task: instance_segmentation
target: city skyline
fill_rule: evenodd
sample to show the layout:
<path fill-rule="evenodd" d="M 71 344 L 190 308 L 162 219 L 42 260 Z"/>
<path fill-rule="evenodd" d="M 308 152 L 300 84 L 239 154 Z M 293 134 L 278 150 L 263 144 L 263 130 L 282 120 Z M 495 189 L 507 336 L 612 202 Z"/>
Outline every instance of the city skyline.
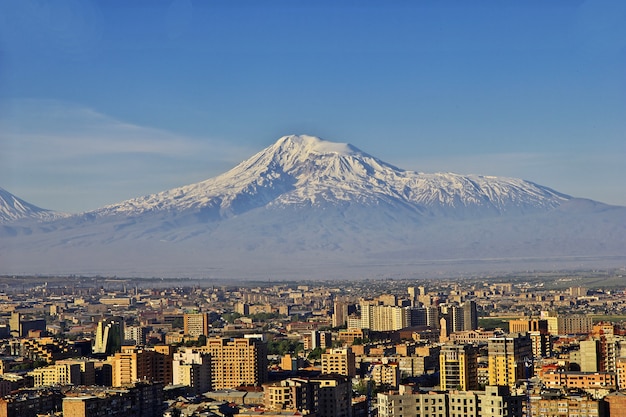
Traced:
<path fill-rule="evenodd" d="M 28 1 L 0 4 L 0 187 L 40 207 L 76 213 L 217 176 L 287 134 L 312 134 L 335 142 L 347 142 L 400 168 L 424 172 L 451 172 L 524 178 L 570 195 L 626 206 L 622 178 L 626 177 L 624 133 L 626 104 L 624 51 L 626 5 L 618 2 L 559 2 L 548 6 L 538 3 L 507 5 L 486 1 L 466 5 L 459 2 L 434 3 L 332 2 L 223 2 L 201 3 L 186 1 L 140 2 L 132 6 L 116 1 L 101 3 L 68 0 L 50 5 Z"/>

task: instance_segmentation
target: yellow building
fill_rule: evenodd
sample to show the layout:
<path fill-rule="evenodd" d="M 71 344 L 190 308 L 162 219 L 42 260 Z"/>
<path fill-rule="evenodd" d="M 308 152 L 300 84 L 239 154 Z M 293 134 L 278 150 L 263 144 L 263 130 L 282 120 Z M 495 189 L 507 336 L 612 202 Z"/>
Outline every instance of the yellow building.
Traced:
<path fill-rule="evenodd" d="M 531 340 L 528 335 L 521 335 L 516 337 L 496 337 L 488 339 L 488 357 L 489 379 L 489 385 L 500 386 L 513 386 L 518 379 L 524 379 L 532 375 L 532 369 L 526 367 L 532 363 L 533 352 Z"/>
<path fill-rule="evenodd" d="M 443 346 L 439 354 L 440 370 L 440 385 L 442 390 L 447 390 L 456 389 L 464 391 L 478 389 L 478 352 L 477 348 L 471 345 L 448 344 Z"/>

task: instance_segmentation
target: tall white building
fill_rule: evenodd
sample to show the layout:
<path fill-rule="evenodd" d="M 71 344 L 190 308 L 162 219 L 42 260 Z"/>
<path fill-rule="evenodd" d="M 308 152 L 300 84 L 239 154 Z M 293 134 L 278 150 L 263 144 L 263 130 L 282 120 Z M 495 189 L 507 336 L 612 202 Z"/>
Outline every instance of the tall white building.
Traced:
<path fill-rule="evenodd" d="M 211 359 L 208 353 L 199 351 L 195 349 L 182 349 L 174 353 L 172 365 L 173 377 L 173 385 L 177 384 L 189 386 L 193 393 L 200 394 L 211 390 Z"/>

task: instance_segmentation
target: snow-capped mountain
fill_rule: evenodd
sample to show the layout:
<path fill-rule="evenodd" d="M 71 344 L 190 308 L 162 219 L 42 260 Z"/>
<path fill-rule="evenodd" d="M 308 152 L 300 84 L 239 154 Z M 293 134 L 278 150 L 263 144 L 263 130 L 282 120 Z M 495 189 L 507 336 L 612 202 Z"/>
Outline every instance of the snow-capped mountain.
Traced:
<path fill-rule="evenodd" d="M 22 220 L 31 219 L 42 221 L 47 221 L 56 219 L 67 216 L 63 213 L 57 212 L 41 208 L 27 202 L 19 198 L 2 188 L 0 188 L 0 224 L 9 223 Z"/>
<path fill-rule="evenodd" d="M 8 223 L 0 227 L 0 273 L 38 273 L 245 278 L 273 277 L 300 278 L 368 277 L 399 274 L 409 276 L 436 271 L 440 273 L 570 267 L 626 266 L 626 209 L 564 195 L 551 189 L 521 179 L 446 173 L 430 174 L 401 170 L 347 144 L 335 143 L 308 136 L 287 136 L 222 175 L 200 182 L 53 221 Z"/>
<path fill-rule="evenodd" d="M 94 213 L 97 217 L 115 215 L 136 216 L 152 212 L 198 210 L 212 213 L 212 218 L 224 218 L 264 206 L 269 207 L 299 206 L 320 208 L 325 206 L 352 204 L 375 206 L 384 203 L 403 206 L 423 214 L 444 214 L 454 217 L 499 215 L 508 212 L 517 213 L 554 208 L 572 198 L 544 187 L 519 179 L 480 176 L 476 175 L 464 176 L 450 173 L 428 174 L 402 170 L 377 159 L 348 144 L 328 142 L 312 136 L 284 136 L 272 145 L 220 176 L 198 183 L 104 207 Z"/>

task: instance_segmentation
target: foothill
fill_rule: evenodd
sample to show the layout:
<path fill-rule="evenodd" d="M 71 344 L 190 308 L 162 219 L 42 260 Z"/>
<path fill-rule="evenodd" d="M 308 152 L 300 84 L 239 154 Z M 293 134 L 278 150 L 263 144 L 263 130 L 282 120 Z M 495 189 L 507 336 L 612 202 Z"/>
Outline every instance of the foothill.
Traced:
<path fill-rule="evenodd" d="M 128 279 L 116 277 L 0 277 L 0 417 L 49 415 L 64 416 L 270 416 L 307 415 L 313 417 L 397 417 L 560 416 L 597 417 L 626 415 L 626 286 L 622 270 L 540 273 L 455 278 L 303 281 L 227 282 L 179 279 Z"/>

